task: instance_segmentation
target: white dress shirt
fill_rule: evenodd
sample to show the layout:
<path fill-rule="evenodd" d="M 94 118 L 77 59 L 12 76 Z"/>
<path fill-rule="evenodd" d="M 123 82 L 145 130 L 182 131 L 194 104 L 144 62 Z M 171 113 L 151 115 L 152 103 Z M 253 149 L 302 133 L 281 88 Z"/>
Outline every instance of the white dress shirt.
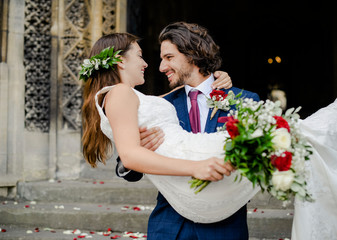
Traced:
<path fill-rule="evenodd" d="M 206 95 L 209 99 L 210 93 L 211 93 L 213 89 L 212 89 L 211 85 L 214 81 L 214 77 L 212 73 L 211 76 L 199 85 L 197 87 L 193 88 L 189 85 L 185 85 L 186 97 L 192 89 L 196 89 L 200 91 L 201 93 L 199 94 L 197 99 L 199 108 L 200 116 L 200 127 L 202 134 L 205 130 L 205 128 L 207 120 L 209 109 L 206 102 Z M 190 110 L 191 106 L 191 102 L 189 97 L 187 97 L 187 101 L 188 113 Z"/>

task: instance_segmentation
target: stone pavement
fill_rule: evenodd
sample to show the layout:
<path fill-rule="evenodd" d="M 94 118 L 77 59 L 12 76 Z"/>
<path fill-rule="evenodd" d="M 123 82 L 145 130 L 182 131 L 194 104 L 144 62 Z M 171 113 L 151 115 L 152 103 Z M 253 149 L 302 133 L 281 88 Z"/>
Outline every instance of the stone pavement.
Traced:
<path fill-rule="evenodd" d="M 82 238 L 103 239 L 146 239 L 147 221 L 156 201 L 157 190 L 146 178 L 136 183 L 129 183 L 117 178 L 107 180 L 85 179 L 73 181 L 49 181 L 18 183 L 19 199 L 4 199 L 0 201 L 0 239 L 11 239 L 15 240 L 24 239 L 34 240 L 59 239 L 78 239 Z M 248 205 L 248 222 L 251 240 L 271 239 L 269 240 L 290 238 L 293 210 L 292 203 L 287 207 L 283 207 L 281 202 L 262 193 L 258 193 Z M 125 232 L 129 232 L 128 236 Z"/>

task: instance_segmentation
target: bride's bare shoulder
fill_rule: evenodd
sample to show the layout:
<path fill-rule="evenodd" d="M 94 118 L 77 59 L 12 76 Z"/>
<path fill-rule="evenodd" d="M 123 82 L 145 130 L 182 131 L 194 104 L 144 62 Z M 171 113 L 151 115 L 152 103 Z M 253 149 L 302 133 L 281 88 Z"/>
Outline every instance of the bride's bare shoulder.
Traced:
<path fill-rule="evenodd" d="M 117 84 L 107 93 L 107 101 L 112 100 L 115 102 L 118 100 L 119 101 L 125 101 L 127 98 L 127 100 L 136 101 L 138 102 L 138 98 L 137 96 L 131 87 L 125 84 L 121 83 Z"/>

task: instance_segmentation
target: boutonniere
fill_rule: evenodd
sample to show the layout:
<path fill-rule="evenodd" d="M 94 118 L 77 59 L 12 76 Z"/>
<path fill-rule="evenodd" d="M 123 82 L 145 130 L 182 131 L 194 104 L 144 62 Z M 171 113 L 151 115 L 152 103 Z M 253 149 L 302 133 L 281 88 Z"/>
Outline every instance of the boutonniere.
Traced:
<path fill-rule="evenodd" d="M 229 91 L 227 95 L 223 90 L 213 90 L 210 94 L 210 98 L 206 98 L 208 99 L 206 101 L 209 108 L 213 108 L 210 119 L 212 119 L 216 113 L 218 109 L 225 111 L 228 111 L 230 108 L 230 106 L 235 104 L 236 102 L 235 97 L 235 93 L 234 95 L 233 91 Z"/>

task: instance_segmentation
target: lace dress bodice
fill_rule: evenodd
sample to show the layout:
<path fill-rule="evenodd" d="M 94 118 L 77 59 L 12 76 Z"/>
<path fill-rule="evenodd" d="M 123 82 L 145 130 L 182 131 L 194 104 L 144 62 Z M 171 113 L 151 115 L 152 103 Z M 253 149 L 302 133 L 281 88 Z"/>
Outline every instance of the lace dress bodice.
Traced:
<path fill-rule="evenodd" d="M 236 174 L 232 174 L 229 178 L 225 176 L 223 180 L 209 184 L 202 192 L 195 194 L 188 183 L 191 178 L 187 177 L 155 175 L 147 174 L 148 177 L 163 195 L 174 209 L 183 216 L 195 222 L 208 223 L 220 221 L 230 216 L 247 203 L 259 190 L 259 188 L 253 188 L 251 183 L 245 178 L 240 182 L 234 182 Z M 136 90 L 134 90 L 139 99 L 140 103 L 138 111 L 138 122 L 139 126 L 154 127 L 160 127 L 163 131 L 165 135 L 163 144 L 156 151 L 156 153 L 169 157 L 193 160 L 203 160 L 214 156 L 223 157 L 223 147 L 225 138 L 227 133 L 223 132 L 209 134 L 205 133 L 192 134 L 186 131 L 179 125 L 179 121 L 174 106 L 163 98 L 145 95 Z M 97 100 L 97 96 L 110 90 L 113 86 L 103 88 L 96 94 L 96 106 L 101 117 L 101 128 L 104 134 L 114 143 L 113 134 L 109 122 Z M 118 156 L 115 146 L 114 147 L 114 155 Z"/>

